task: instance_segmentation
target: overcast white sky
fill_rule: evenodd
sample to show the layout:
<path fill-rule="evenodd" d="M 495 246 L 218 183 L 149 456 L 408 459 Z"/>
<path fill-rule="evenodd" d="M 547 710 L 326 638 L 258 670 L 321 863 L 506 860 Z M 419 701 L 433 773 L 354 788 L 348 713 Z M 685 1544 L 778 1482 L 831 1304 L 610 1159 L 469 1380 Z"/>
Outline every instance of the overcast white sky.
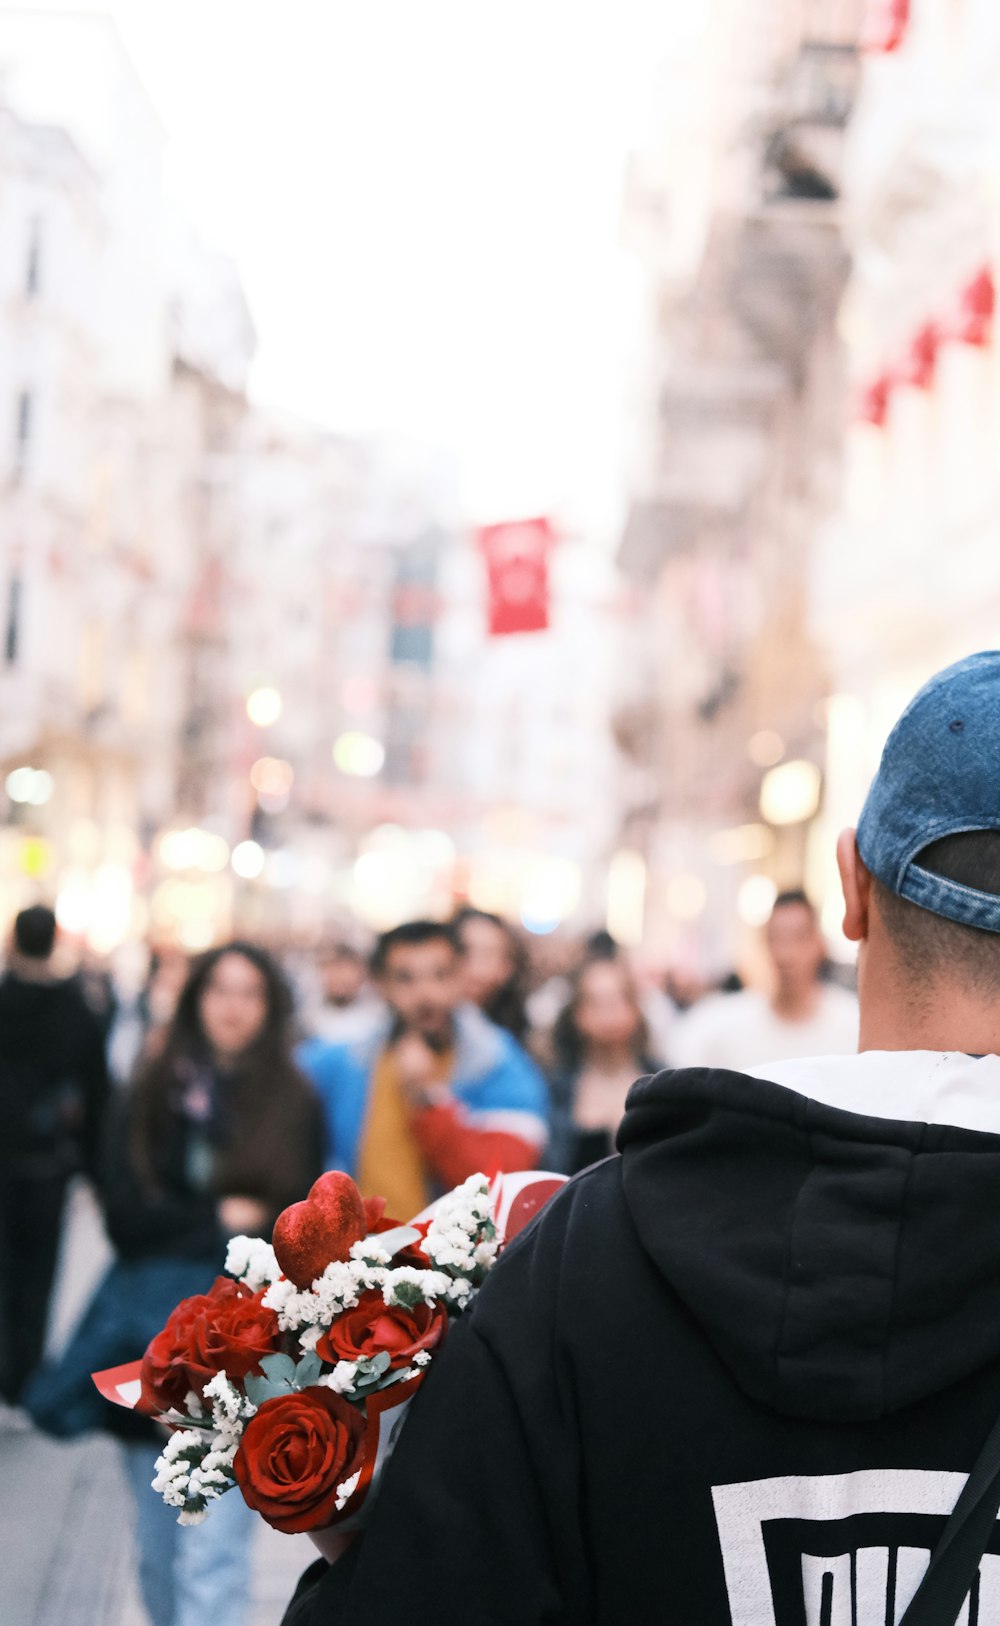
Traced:
<path fill-rule="evenodd" d="M 345 430 L 398 429 L 452 449 L 462 462 L 471 504 L 487 516 L 536 509 L 570 510 L 591 529 L 610 523 L 620 454 L 622 356 L 633 322 L 637 273 L 618 242 L 623 160 L 649 107 L 651 74 L 681 0 L 169 0 L 113 0 L 109 6 L 168 131 L 168 184 L 204 232 L 238 261 L 261 340 L 253 388 L 259 397 Z"/>

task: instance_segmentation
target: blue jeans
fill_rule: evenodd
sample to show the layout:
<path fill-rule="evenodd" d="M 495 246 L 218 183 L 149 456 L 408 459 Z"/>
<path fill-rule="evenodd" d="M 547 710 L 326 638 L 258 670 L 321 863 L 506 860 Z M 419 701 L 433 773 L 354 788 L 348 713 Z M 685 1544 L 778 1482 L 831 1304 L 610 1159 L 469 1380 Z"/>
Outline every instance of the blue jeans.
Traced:
<path fill-rule="evenodd" d="M 93 1372 L 141 1358 L 150 1340 L 158 1333 L 177 1304 L 186 1297 L 208 1291 L 221 1265 L 221 1260 L 155 1257 L 131 1261 L 117 1260 L 105 1274 L 64 1352 L 53 1365 L 42 1367 L 27 1388 L 22 1401 L 38 1428 L 58 1438 L 74 1438 L 88 1430 L 113 1427 L 113 1406 L 101 1396 L 90 1378 Z"/>
<path fill-rule="evenodd" d="M 126 1471 L 135 1502 L 135 1528 L 142 1599 L 153 1626 L 244 1626 L 249 1604 L 250 1548 L 257 1517 L 245 1504 L 238 1490 L 231 1491 L 212 1505 L 207 1519 L 197 1526 L 179 1527 L 176 1510 L 167 1507 L 151 1487 L 160 1446 L 143 1443 L 127 1443 L 123 1448 Z"/>

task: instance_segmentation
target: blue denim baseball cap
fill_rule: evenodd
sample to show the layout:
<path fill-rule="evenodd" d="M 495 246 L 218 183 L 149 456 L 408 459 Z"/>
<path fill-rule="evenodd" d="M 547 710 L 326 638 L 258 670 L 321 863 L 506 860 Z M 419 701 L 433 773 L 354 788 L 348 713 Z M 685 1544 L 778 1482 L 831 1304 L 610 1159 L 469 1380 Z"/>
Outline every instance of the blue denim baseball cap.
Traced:
<path fill-rule="evenodd" d="M 920 865 L 919 856 L 932 842 L 957 833 L 1000 829 L 1000 651 L 984 651 L 968 657 L 936 674 L 915 696 L 891 730 L 859 821 L 856 842 L 865 865 L 889 890 L 931 912 L 968 926 L 1000 934 L 1000 898 L 934 874 Z"/>

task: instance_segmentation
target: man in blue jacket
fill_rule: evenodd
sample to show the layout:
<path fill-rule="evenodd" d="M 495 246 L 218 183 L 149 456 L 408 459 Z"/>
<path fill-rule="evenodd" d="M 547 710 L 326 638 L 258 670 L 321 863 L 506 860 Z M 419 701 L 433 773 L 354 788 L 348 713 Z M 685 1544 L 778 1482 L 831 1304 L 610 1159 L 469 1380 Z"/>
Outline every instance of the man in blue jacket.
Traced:
<path fill-rule="evenodd" d="M 460 948 L 450 925 L 416 920 L 385 933 L 376 946 L 371 968 L 386 1008 L 357 1040 L 342 1045 L 309 1040 L 300 1050 L 299 1060 L 320 1094 L 326 1120 L 326 1165 L 344 1169 L 356 1179 L 364 1196 L 385 1196 L 389 1215 L 404 1220 L 419 1212 L 434 1195 L 459 1183 L 473 1173 L 516 1170 L 534 1167 L 546 1138 L 546 1089 L 538 1070 L 512 1037 L 488 1021 L 477 1009 L 460 1001 Z"/>

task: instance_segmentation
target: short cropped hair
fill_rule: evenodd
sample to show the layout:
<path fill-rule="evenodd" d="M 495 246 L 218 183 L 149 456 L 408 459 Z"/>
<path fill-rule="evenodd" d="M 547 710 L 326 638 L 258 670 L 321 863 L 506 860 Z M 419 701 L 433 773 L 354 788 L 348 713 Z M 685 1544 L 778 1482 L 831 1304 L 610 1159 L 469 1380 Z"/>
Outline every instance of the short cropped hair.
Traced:
<path fill-rule="evenodd" d="M 56 917 L 51 908 L 43 905 L 35 905 L 20 911 L 15 918 L 13 932 L 15 949 L 25 958 L 45 960 L 53 954 L 56 932 Z"/>
<path fill-rule="evenodd" d="M 939 916 L 895 894 L 874 875 L 872 881 L 881 917 L 910 979 L 961 979 L 982 994 L 1000 994 L 1000 935 Z M 1000 895 L 1000 830 L 962 832 L 937 840 L 919 853 L 914 862 L 931 873 L 986 893 Z"/>
<path fill-rule="evenodd" d="M 365 956 L 360 949 L 351 943 L 343 940 L 336 940 L 325 944 L 318 950 L 317 959 L 322 964 L 326 964 L 338 962 L 349 962 L 363 966 L 365 965 Z"/>
<path fill-rule="evenodd" d="M 370 963 L 372 973 L 377 976 L 384 972 L 393 949 L 400 946 L 412 947 L 438 941 L 446 943 L 458 957 L 463 953 L 457 932 L 451 923 L 428 920 L 417 920 L 404 923 L 382 934 L 378 939 L 373 950 Z"/>
<path fill-rule="evenodd" d="M 780 892 L 775 898 L 771 911 L 772 916 L 783 908 L 797 906 L 806 908 L 814 918 L 818 918 L 815 906 L 803 888 L 792 888 Z"/>

